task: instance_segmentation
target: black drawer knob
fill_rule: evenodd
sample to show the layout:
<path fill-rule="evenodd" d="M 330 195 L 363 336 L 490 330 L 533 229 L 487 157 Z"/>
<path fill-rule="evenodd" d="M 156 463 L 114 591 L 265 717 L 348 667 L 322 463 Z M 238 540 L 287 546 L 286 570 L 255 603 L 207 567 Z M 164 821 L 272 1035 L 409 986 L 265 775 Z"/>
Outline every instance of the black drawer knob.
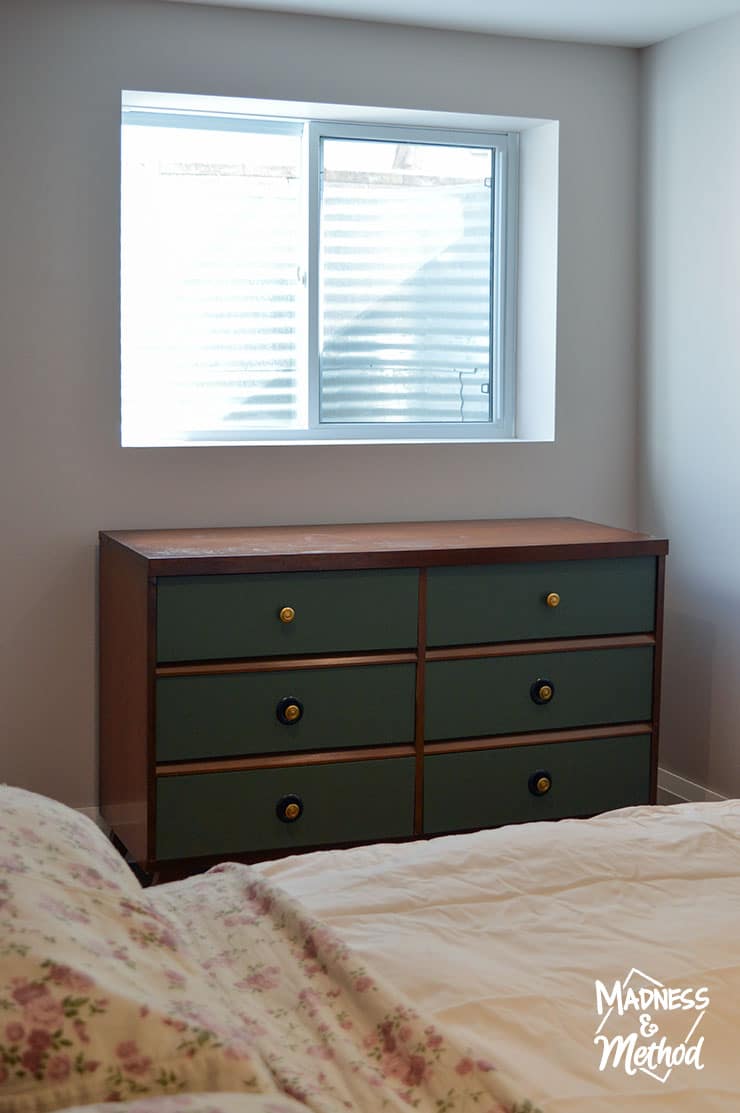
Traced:
<path fill-rule="evenodd" d="M 542 796 L 546 794 L 551 790 L 552 784 L 552 778 L 550 772 L 546 770 L 537 770 L 530 775 L 528 783 L 529 791 L 536 796 Z"/>
<path fill-rule="evenodd" d="M 303 813 L 304 808 L 302 799 L 298 795 L 292 794 L 286 794 L 279 799 L 276 806 L 276 812 L 278 819 L 285 823 L 291 823 L 297 821 Z"/>
<path fill-rule="evenodd" d="M 302 703 L 297 698 L 290 696 L 286 696 L 279 701 L 276 708 L 276 715 L 279 721 L 285 725 L 292 725 L 298 722 L 302 718 L 304 709 Z"/>
<path fill-rule="evenodd" d="M 553 681 L 539 677 L 530 687 L 530 695 L 533 702 L 540 705 L 548 703 L 552 700 L 555 692 Z"/>

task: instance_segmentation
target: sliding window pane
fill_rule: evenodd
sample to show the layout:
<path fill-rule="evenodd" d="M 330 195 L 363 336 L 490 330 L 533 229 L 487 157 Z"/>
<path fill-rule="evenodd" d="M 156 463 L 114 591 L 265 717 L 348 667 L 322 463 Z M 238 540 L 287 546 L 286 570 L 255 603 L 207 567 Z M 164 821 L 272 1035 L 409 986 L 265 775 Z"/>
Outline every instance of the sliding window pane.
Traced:
<path fill-rule="evenodd" d="M 301 322 L 303 318 L 301 275 L 305 234 L 301 224 L 301 124 L 135 112 L 125 113 L 122 134 L 122 438 L 124 445 L 241 440 L 245 431 L 267 428 L 289 429 L 305 425 L 307 406 Z"/>
<path fill-rule="evenodd" d="M 322 145 L 322 184 L 320 238 L 320 417 L 324 423 L 420 423 L 490 421 L 492 390 L 492 205 L 493 151 L 485 148 L 382 141 L 323 138 Z"/>

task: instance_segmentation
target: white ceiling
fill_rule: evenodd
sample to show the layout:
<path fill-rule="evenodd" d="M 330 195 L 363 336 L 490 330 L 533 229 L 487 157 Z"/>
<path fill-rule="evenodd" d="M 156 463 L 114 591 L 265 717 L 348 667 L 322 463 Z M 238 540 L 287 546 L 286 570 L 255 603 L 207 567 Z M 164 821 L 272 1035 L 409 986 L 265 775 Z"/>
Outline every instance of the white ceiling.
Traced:
<path fill-rule="evenodd" d="M 181 2 L 252 8 L 473 31 L 639 47 L 648 45 L 684 31 L 740 12 L 740 0 L 255 0 L 172 0 Z"/>

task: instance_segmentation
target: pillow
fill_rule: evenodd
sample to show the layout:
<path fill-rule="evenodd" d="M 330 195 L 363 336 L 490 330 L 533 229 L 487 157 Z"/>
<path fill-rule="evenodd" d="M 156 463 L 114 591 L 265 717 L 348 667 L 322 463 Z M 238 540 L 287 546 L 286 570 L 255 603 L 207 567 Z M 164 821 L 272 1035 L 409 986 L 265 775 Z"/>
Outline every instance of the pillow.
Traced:
<path fill-rule="evenodd" d="M 93 822 L 58 803 L 22 790 L 0 786 L 0 1113 L 38 1113 L 68 1106 L 191 1092 L 226 1091 L 276 1093 L 275 1085 L 242 1024 L 232 1018 L 168 916 L 153 907 L 129 869 Z"/>

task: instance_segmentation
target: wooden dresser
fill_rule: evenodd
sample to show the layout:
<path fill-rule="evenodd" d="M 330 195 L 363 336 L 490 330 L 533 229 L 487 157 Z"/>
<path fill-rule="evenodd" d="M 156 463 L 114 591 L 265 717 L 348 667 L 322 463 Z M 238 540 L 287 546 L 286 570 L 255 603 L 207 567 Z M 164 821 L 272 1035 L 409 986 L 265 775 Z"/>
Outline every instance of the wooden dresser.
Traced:
<path fill-rule="evenodd" d="M 306 849 L 452 832 L 536 819 L 580 816 L 655 799 L 665 541 L 570 518 L 399 524 L 106 532 L 100 534 L 100 796 L 102 813 L 116 838 L 147 871 L 165 878 L 204 867 L 223 857 L 256 857 Z"/>

